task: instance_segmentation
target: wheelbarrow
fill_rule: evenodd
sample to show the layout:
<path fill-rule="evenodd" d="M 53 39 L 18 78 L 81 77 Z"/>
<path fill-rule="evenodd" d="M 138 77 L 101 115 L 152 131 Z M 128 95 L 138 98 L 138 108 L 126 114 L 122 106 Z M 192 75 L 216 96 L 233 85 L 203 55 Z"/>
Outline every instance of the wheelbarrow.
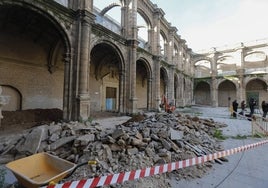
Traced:
<path fill-rule="evenodd" d="M 52 155 L 47 153 L 38 153 L 24 158 L 13 161 L 5 165 L 11 171 L 17 179 L 19 184 L 20 184 L 27 188 L 36 188 L 48 185 L 52 183 L 57 183 L 61 180 L 69 176 L 79 167 L 86 164 L 96 164 L 96 161 L 90 161 L 76 165 L 76 164 Z"/>

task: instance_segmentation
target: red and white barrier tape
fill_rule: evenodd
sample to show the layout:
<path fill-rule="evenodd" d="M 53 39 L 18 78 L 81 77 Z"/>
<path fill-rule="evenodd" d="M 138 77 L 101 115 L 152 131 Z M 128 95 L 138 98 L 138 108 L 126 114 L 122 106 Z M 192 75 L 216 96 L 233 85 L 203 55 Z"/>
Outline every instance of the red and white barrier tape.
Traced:
<path fill-rule="evenodd" d="M 90 188 L 118 183 L 122 183 L 126 181 L 133 180 L 146 177 L 173 171 L 179 169 L 184 168 L 195 165 L 200 164 L 223 157 L 227 156 L 250 149 L 263 145 L 268 143 L 268 140 L 263 141 L 247 145 L 215 153 L 189 159 L 176 162 L 168 163 L 163 165 L 152 167 L 147 168 L 139 170 L 135 170 L 127 172 L 125 172 L 98 177 L 82 180 L 53 185 L 47 186 L 47 188 Z"/>

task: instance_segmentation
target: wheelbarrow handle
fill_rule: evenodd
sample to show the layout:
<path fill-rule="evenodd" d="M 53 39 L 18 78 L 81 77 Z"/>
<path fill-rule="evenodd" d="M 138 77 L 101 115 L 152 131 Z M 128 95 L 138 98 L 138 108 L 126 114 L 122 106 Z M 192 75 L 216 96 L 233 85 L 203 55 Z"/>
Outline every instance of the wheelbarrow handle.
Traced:
<path fill-rule="evenodd" d="M 97 163 L 97 161 L 93 160 L 89 160 L 89 161 L 81 163 L 76 165 L 74 169 L 63 179 L 65 179 L 71 176 L 76 170 L 78 168 L 85 165 L 96 165 Z"/>

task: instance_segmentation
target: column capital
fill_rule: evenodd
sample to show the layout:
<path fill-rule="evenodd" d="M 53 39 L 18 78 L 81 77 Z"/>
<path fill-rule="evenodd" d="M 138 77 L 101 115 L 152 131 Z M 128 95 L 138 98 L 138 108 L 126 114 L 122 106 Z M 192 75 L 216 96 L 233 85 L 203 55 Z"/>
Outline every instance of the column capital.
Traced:
<path fill-rule="evenodd" d="M 96 18 L 96 16 L 90 12 L 86 10 L 77 10 L 76 13 L 76 17 L 80 20 L 81 20 L 83 24 L 91 24 Z"/>

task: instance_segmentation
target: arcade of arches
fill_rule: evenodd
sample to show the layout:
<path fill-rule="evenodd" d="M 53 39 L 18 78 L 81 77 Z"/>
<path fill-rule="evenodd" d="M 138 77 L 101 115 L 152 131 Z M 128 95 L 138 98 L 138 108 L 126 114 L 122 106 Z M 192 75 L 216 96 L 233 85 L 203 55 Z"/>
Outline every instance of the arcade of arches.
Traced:
<path fill-rule="evenodd" d="M 101 112 L 106 111 L 124 114 L 132 114 L 141 111 L 159 111 L 162 95 L 166 96 L 168 101 L 177 107 L 190 106 L 194 104 L 215 106 L 228 106 L 231 99 L 246 100 L 250 97 L 254 97 L 259 101 L 268 100 L 268 79 L 267 42 L 259 44 L 241 44 L 238 48 L 218 49 L 200 54 L 195 53 L 187 46 L 186 41 L 177 34 L 178 30 L 165 19 L 163 10 L 149 1 L 129 0 L 122 0 L 120 4 L 107 5 L 103 10 L 98 10 L 94 5 L 94 0 L 37 1 L 29 0 L 0 0 L 0 85 L 3 90 L 3 95 L 10 96 L 10 102 L 3 107 L 3 111 L 14 111 L 30 109 L 50 109 L 55 108 L 63 110 L 63 120 L 87 120 L 93 112 Z M 110 10 L 120 6 L 121 16 L 120 23 L 106 15 Z M 141 30 L 147 34 L 141 38 Z M 146 26 L 141 27 L 140 18 Z"/>

